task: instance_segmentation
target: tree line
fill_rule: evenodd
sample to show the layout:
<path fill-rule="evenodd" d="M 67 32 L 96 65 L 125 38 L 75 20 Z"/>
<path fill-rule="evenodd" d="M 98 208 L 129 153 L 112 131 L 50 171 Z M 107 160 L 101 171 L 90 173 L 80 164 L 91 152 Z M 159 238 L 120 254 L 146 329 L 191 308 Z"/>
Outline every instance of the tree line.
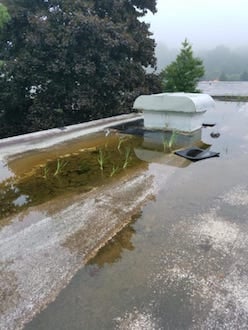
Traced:
<path fill-rule="evenodd" d="M 195 51 L 196 55 L 202 59 L 205 70 L 205 75 L 201 78 L 204 80 L 218 80 L 241 81 L 248 81 L 248 48 L 246 47 L 234 49 L 224 46 L 219 45 L 219 46 L 207 50 L 199 50 Z M 173 61 L 174 61 L 177 55 L 178 50 L 168 48 L 165 44 L 159 43 L 157 46 L 155 51 L 158 62 L 157 65 L 159 73 L 162 70 Z"/>

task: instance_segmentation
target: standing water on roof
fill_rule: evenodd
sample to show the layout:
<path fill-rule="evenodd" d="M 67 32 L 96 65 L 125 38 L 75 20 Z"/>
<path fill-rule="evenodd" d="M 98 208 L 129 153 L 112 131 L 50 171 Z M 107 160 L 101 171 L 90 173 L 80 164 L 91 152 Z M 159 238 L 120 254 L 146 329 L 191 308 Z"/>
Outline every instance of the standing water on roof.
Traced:
<path fill-rule="evenodd" d="M 61 329 L 126 329 L 246 329 L 248 322 L 248 266 L 247 262 L 248 240 L 248 183 L 247 167 L 248 151 L 248 103 L 237 103 L 217 102 L 216 110 L 208 114 L 206 119 L 216 122 L 216 129 L 220 134 L 218 138 L 211 137 L 213 127 L 204 127 L 201 131 L 201 141 L 214 151 L 220 152 L 220 157 L 194 163 L 176 156 L 151 157 L 151 150 L 140 145 L 134 148 L 143 150 L 139 154 L 147 164 L 147 169 L 153 176 L 158 188 L 153 200 L 149 201 L 144 208 L 133 217 L 133 221 L 116 236 L 84 267 L 76 274 L 71 282 L 50 305 L 27 325 L 25 329 Z"/>
<path fill-rule="evenodd" d="M 19 212 L 24 209 L 33 205 L 37 205 L 54 198 L 58 196 L 74 192 L 80 193 L 89 191 L 95 186 L 99 186 L 133 168 L 138 166 L 143 162 L 135 156 L 134 148 L 140 144 L 140 138 L 114 134 L 107 137 L 102 133 L 92 138 L 93 145 L 89 146 L 83 141 L 78 141 L 74 142 L 78 148 L 72 153 L 70 146 L 61 146 L 60 149 L 54 149 L 43 151 L 43 155 L 32 152 L 27 153 L 24 157 L 11 160 L 2 168 L 6 171 L 1 171 L 2 175 L 6 174 L 0 182 L 0 201 L 1 205 L 0 216 L 0 225 L 3 218 Z"/>
<path fill-rule="evenodd" d="M 90 142 L 83 139 L 78 139 L 72 142 L 65 143 L 57 147 L 45 149 L 38 153 L 34 151 L 26 152 L 24 157 L 17 157 L 9 160 L 2 164 L 0 187 L 0 200 L 1 204 L 0 215 L 0 225 L 4 223 L 2 219 L 15 214 L 31 206 L 38 205 L 52 199 L 66 194 L 88 192 L 94 188 L 116 179 L 121 176 L 139 167 L 145 166 L 148 158 L 150 162 L 155 158 L 160 157 L 164 158 L 165 155 L 171 155 L 174 149 L 193 144 L 204 146 L 204 144 L 201 140 L 201 135 L 200 131 L 195 132 L 187 135 L 183 135 L 176 132 L 162 131 L 157 132 L 146 130 L 142 127 L 142 120 L 138 120 L 136 125 L 127 127 L 123 126 L 104 132 L 96 134 L 90 137 Z"/>

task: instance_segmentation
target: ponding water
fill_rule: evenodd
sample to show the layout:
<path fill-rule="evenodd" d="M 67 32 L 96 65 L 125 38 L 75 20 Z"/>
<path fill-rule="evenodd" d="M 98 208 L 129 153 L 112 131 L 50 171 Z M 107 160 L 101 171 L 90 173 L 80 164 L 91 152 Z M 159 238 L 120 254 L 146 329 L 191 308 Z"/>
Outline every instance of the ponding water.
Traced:
<path fill-rule="evenodd" d="M 217 123 L 222 135 L 217 139 L 211 138 L 212 127 L 206 127 L 187 133 L 164 129 L 153 130 L 144 127 L 140 114 L 132 114 L 132 120 L 110 120 L 95 122 L 93 132 L 87 127 L 74 127 L 73 130 L 79 132 L 78 136 L 71 136 L 72 129 L 56 130 L 56 143 L 52 143 L 53 133 L 46 131 L 46 143 L 42 138 L 42 133 L 26 136 L 23 142 L 22 137 L 1 142 L 2 167 L 6 169 L 1 182 L 1 201 L 2 211 L 0 223 L 1 281 L 5 283 L 3 288 L 4 308 L 0 328 L 20 328 L 42 310 L 61 293 L 59 308 L 49 308 L 44 320 L 40 324 L 48 322 L 43 328 L 50 329 L 54 328 L 65 329 L 70 327 L 96 329 L 114 329 L 113 318 L 120 316 L 124 323 L 129 314 L 138 306 L 142 316 L 155 300 L 159 308 L 154 315 L 160 317 L 165 329 L 169 323 L 173 329 L 186 317 L 189 326 L 191 308 L 200 319 L 194 298 L 191 304 L 187 298 L 187 288 L 179 281 L 180 289 L 163 284 L 154 291 L 150 279 L 158 279 L 165 274 L 170 284 L 177 272 L 174 268 L 176 259 L 180 275 L 184 276 L 188 268 L 192 273 L 202 265 L 201 271 L 209 270 L 206 264 L 202 264 L 202 252 L 198 246 L 214 246 L 213 242 L 196 235 L 196 243 L 190 241 L 190 229 L 188 239 L 182 239 L 189 228 L 197 228 L 199 223 L 204 224 L 205 218 L 210 225 L 213 202 L 221 203 L 221 196 L 236 182 L 241 183 L 242 169 L 247 165 L 246 157 L 240 157 L 240 151 L 244 151 L 247 145 L 245 137 L 247 126 L 242 108 L 233 109 L 221 103 L 221 109 L 208 115 L 204 122 L 211 120 Z M 173 154 L 179 150 L 194 146 L 205 150 L 212 145 L 222 156 L 196 163 Z M 83 279 L 72 283 L 76 291 L 62 291 L 82 267 Z M 101 258 L 92 259 L 104 245 L 109 253 Z M 190 282 L 197 292 L 200 300 L 201 288 Z M 216 255 L 214 251 L 209 260 L 212 268 Z M 39 329 L 38 319 L 29 328 Z M 220 210 L 233 212 L 233 208 L 220 207 Z M 185 259 L 184 250 L 187 255 L 187 269 L 183 269 Z M 196 273 L 195 277 L 202 283 L 202 274 Z M 181 317 L 177 317 L 178 306 L 182 308 Z M 170 313 L 163 313 L 163 305 Z M 237 190 L 237 201 L 242 200 Z M 210 215 L 204 216 L 203 211 L 209 211 Z M 131 227 L 120 233 L 131 222 Z M 62 307 L 65 300 L 70 302 Z M 231 168 L 232 176 L 227 176 Z M 238 160 L 233 165 L 236 155 Z M 168 272 L 164 274 L 163 266 Z M 180 301 L 185 298 L 186 303 Z"/>
<path fill-rule="evenodd" d="M 124 121 L 120 124 L 106 127 L 101 131 L 61 143 L 54 146 L 36 150 L 34 144 L 34 149 L 14 155 L 9 155 L 2 164 L 0 187 L 0 200 L 1 204 L 0 219 L 17 213 L 31 206 L 40 204 L 66 194 L 87 192 L 112 180 L 117 180 L 118 176 L 122 175 L 145 162 L 160 162 L 174 166 L 184 167 L 190 164 L 177 157 L 173 151 L 194 145 L 205 149 L 211 146 L 201 140 L 202 129 L 186 134 L 175 130 L 171 131 L 166 129 L 153 130 L 145 128 L 143 119 L 138 118 L 131 121 Z M 32 139 L 32 133 L 29 138 Z"/>
<path fill-rule="evenodd" d="M 122 191 L 110 190 L 104 187 L 107 195 L 108 208 L 104 208 L 104 194 L 98 193 L 91 205 L 99 210 L 98 216 L 107 213 L 106 225 L 112 221 L 114 213 L 123 210 L 124 200 L 126 211 L 132 202 L 140 199 L 140 193 L 149 190 L 153 192 L 152 198 L 147 201 L 145 206 L 136 210 L 128 226 L 111 238 L 93 258 L 77 272 L 69 284 L 56 298 L 52 294 L 52 302 L 26 326 L 25 330 L 82 329 L 100 330 L 136 329 L 246 329 L 248 322 L 248 267 L 247 260 L 248 242 L 247 238 L 248 190 L 247 164 L 248 150 L 248 104 L 217 102 L 216 111 L 208 112 L 204 122 L 215 121 L 221 136 L 217 139 L 211 137 L 212 127 L 206 127 L 201 129 L 201 140 L 220 153 L 220 157 L 198 162 L 192 162 L 176 156 L 179 161 L 188 163 L 187 167 L 171 166 L 162 162 L 146 162 L 145 173 L 151 175 L 147 184 L 145 180 L 135 181 L 136 190 L 133 194 L 129 184 L 128 194 L 124 195 L 126 187 L 120 179 L 117 183 Z M 29 296 L 31 284 L 26 291 L 22 291 L 29 275 L 22 281 L 23 277 L 18 273 L 18 286 L 15 282 L 16 272 L 15 266 L 21 260 L 8 257 L 9 263 L 4 268 L 12 274 L 12 281 L 5 281 L 11 299 L 7 300 L 9 307 L 13 302 L 16 293 L 19 301 L 23 301 L 23 297 L 29 297 L 26 310 L 30 313 L 30 306 L 34 306 L 34 295 Z M 68 256 L 73 256 L 81 261 L 80 257 L 83 253 L 82 241 L 88 238 L 80 231 L 65 244 L 67 249 L 63 249 L 63 263 L 57 274 L 57 278 L 63 279 Z M 44 260 L 43 268 L 39 263 L 34 279 L 39 279 L 39 272 L 45 279 L 50 269 L 56 266 L 61 246 L 56 246 L 56 259 L 51 257 L 51 250 L 46 247 L 48 238 L 40 250 L 45 254 L 40 263 Z M 144 148 L 142 138 L 141 145 L 134 147 L 148 153 L 163 155 L 163 152 Z M 26 315 L 25 309 L 17 304 L 16 313 L 12 312 L 14 317 L 20 309 L 21 318 Z M 70 221 L 69 217 L 57 217 L 53 224 Z M 135 174 L 136 180 L 144 175 L 144 168 L 139 168 Z M 50 296 L 54 282 L 49 279 L 47 287 Z M 43 292 L 38 282 L 34 292 Z M 26 253 L 22 255 L 21 264 L 25 263 Z M 164 157 L 175 156 L 172 150 L 172 154 L 164 153 Z M 15 324 L 21 324 L 15 317 Z M 94 237 L 99 235 L 98 228 Z M 85 217 L 80 213 L 81 221 Z M 69 226 L 74 226 L 75 219 Z M 53 264 L 48 263 L 52 258 Z M 6 248 L 5 253 L 10 254 Z"/>

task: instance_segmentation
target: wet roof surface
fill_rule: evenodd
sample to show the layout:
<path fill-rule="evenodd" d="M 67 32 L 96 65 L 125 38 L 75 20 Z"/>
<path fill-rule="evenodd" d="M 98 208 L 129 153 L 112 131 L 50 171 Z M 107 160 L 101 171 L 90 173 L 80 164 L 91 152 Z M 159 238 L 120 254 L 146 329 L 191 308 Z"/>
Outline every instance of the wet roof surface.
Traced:
<path fill-rule="evenodd" d="M 137 152 L 147 165 L 134 173 L 131 182 L 121 181 L 127 193 L 126 198 L 120 187 L 111 191 L 111 187 L 97 196 L 93 194 L 88 196 L 89 204 L 80 200 L 75 204 L 63 198 L 60 202 L 66 209 L 60 213 L 51 204 L 47 217 L 43 218 L 41 208 L 33 209 L 26 220 L 31 226 L 26 226 L 20 221 L 0 232 L 2 247 L 1 253 L 2 264 L 0 293 L 6 298 L 0 310 L 4 316 L 0 320 L 5 328 L 17 328 L 22 326 L 21 317 L 27 314 L 26 321 L 34 317 L 25 329 L 76 329 L 174 329 L 247 329 L 248 317 L 248 179 L 247 169 L 248 149 L 248 103 L 237 103 L 217 102 L 216 111 L 207 113 L 204 122 L 215 122 L 216 126 L 201 128 L 200 140 L 221 156 L 194 163 L 177 156 L 147 149 L 151 136 Z M 116 220 L 120 214 L 122 218 L 135 201 L 139 206 L 139 199 L 146 198 L 151 191 L 154 196 L 142 208 L 138 207 L 133 215 L 131 223 L 110 240 L 85 267 L 81 239 L 86 239 L 79 230 L 62 244 L 58 240 L 58 230 L 67 232 L 80 227 L 87 217 L 96 224 L 103 216 L 108 223 Z M 46 301 L 56 300 L 34 318 L 36 295 L 52 293 L 57 280 L 63 281 L 72 266 L 79 270 L 55 299 L 57 293 Z M 19 238 L 13 230 L 23 226 L 24 230 Z M 100 229 L 96 226 L 93 238 L 100 234 Z M 210 133 L 220 133 L 219 138 L 213 138 Z M 31 279 L 36 283 L 37 287 L 31 287 Z M 21 310 L 14 307 L 23 302 Z M 54 279 L 48 276 L 54 270 Z M 12 231 L 12 237 L 8 238 L 7 233 Z M 31 264 L 37 256 L 37 264 Z M 52 245 L 54 236 L 56 245 Z M 24 264 L 28 268 L 25 274 Z M 30 233 L 35 235 L 28 239 Z"/>
<path fill-rule="evenodd" d="M 180 161 L 188 162 L 186 167 L 176 162 L 168 162 L 168 158 L 150 159 L 148 172 L 153 175 L 157 190 L 155 199 L 147 203 L 135 220 L 107 244 L 90 263 L 79 271 L 70 283 L 50 305 L 28 325 L 26 329 L 175 329 L 247 329 L 248 319 L 248 178 L 247 170 L 248 150 L 248 104 L 218 102 L 216 111 L 208 114 L 206 120 L 215 121 L 217 126 L 202 128 L 202 141 L 211 146 L 211 150 L 220 152 L 220 157 L 193 163 L 179 157 Z M 212 131 L 221 133 L 217 139 L 211 138 Z"/>

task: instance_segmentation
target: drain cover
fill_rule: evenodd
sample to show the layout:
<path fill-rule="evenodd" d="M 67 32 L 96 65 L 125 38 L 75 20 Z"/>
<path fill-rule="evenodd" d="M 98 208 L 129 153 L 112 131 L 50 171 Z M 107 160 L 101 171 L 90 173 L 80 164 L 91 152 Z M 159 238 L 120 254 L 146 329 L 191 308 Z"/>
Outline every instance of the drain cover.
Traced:
<path fill-rule="evenodd" d="M 183 157 L 192 161 L 197 161 L 213 157 L 219 157 L 219 153 L 217 152 L 213 152 L 211 151 L 198 148 L 188 148 L 183 150 L 177 151 L 174 153 L 177 155 Z"/>
<path fill-rule="evenodd" d="M 204 122 L 203 124 L 202 122 L 202 127 L 213 127 L 217 124 L 216 123 L 208 122 Z"/>

